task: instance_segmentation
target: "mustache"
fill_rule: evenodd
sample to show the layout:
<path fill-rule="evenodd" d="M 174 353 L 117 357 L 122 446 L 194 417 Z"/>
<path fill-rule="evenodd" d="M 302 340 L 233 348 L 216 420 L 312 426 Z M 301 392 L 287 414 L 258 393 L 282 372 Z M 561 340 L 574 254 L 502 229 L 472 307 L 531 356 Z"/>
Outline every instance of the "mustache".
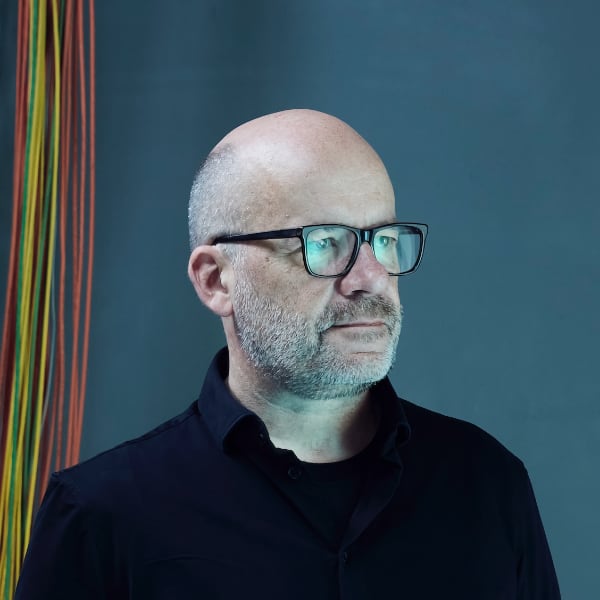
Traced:
<path fill-rule="evenodd" d="M 343 304 L 339 303 L 326 307 L 317 324 L 320 331 L 323 331 L 333 326 L 338 322 L 342 321 L 368 319 L 382 319 L 389 328 L 393 327 L 396 322 L 402 320 L 404 312 L 402 305 L 398 306 L 383 298 L 374 296 L 376 297 L 364 297 Z"/>

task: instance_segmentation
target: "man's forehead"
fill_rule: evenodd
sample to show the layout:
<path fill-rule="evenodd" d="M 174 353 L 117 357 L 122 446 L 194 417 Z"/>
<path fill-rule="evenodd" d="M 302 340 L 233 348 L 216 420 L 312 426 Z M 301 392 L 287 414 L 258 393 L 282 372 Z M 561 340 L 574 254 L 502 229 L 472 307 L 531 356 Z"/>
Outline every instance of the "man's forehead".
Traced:
<path fill-rule="evenodd" d="M 387 223 L 393 221 L 395 216 L 395 203 L 393 189 L 386 174 L 375 172 L 357 174 L 356 170 L 348 169 L 343 172 L 309 171 L 287 172 L 286 176 L 277 176 L 273 173 L 259 170 L 252 174 L 247 193 L 240 198 L 249 207 L 249 213 L 254 215 L 255 224 L 265 228 L 285 228 L 311 224 L 336 223 L 365 228 Z"/>

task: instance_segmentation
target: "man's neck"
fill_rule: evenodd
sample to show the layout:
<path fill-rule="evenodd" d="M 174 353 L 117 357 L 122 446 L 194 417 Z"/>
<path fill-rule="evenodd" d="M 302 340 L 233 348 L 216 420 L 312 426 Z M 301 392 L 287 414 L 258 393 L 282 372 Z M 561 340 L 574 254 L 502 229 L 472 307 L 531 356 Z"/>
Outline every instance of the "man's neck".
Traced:
<path fill-rule="evenodd" d="M 292 450 L 300 460 L 315 463 L 325 463 L 342 461 L 356 455 L 366 448 L 375 435 L 379 424 L 379 410 L 374 404 L 368 391 L 355 396 L 312 399 L 301 397 L 282 390 L 274 389 L 273 386 L 263 385 L 254 377 L 249 381 L 234 369 L 226 382 L 232 393 L 245 407 L 254 412 L 264 421 L 273 444 L 279 448 Z"/>

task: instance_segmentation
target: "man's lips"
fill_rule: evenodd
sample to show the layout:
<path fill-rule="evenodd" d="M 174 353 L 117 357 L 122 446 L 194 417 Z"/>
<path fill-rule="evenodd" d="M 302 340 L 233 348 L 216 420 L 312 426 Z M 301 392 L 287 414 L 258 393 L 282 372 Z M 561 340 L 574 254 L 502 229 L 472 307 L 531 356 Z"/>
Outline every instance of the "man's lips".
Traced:
<path fill-rule="evenodd" d="M 378 327 L 386 325 L 383 321 L 352 321 L 354 322 L 338 323 L 332 324 L 332 328 L 345 328 L 374 327 Z"/>

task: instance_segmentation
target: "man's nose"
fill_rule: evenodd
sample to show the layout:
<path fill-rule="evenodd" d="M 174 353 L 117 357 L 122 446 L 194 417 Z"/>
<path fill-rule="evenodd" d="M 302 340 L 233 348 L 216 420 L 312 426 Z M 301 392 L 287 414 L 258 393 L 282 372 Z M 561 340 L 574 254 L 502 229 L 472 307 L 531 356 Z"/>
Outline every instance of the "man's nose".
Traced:
<path fill-rule="evenodd" d="M 368 242 L 362 242 L 358 255 L 354 264 L 348 273 L 340 279 L 340 292 L 344 295 L 350 296 L 359 292 L 375 294 L 379 294 L 383 292 L 388 284 L 390 276 L 384 266 L 377 260 L 371 247 Z"/>

